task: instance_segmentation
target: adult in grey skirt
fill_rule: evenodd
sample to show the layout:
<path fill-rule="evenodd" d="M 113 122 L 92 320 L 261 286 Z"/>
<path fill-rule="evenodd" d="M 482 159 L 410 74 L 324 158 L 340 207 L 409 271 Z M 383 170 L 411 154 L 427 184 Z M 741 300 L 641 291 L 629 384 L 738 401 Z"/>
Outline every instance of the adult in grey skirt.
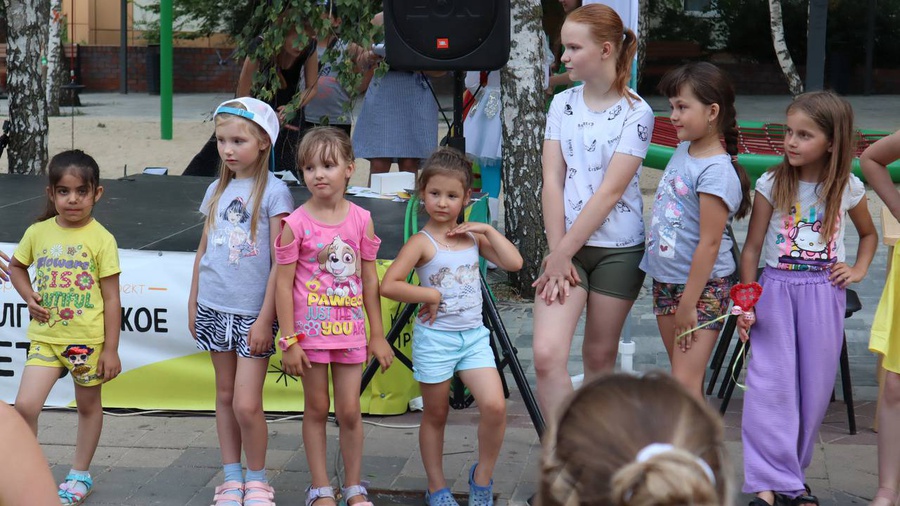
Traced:
<path fill-rule="evenodd" d="M 389 172 L 393 159 L 397 159 L 400 171 L 417 172 L 422 159 L 429 157 L 438 146 L 438 106 L 430 87 L 429 79 L 423 72 L 414 72 L 390 70 L 382 76 L 374 78 L 369 87 L 353 132 L 353 145 L 356 156 L 368 159 L 370 163 L 370 174 Z M 382 16 L 380 12 L 372 22 L 377 25 L 382 25 Z"/>

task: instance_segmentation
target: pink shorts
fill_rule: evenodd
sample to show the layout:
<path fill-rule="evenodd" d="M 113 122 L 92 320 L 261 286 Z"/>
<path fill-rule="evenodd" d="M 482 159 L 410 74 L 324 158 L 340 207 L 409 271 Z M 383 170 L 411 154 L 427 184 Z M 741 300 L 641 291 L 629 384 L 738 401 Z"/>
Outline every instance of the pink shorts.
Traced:
<path fill-rule="evenodd" d="M 305 354 L 311 363 L 328 364 L 332 363 L 347 364 L 361 364 L 367 361 L 367 347 L 356 347 L 358 348 L 340 349 L 304 349 Z"/>

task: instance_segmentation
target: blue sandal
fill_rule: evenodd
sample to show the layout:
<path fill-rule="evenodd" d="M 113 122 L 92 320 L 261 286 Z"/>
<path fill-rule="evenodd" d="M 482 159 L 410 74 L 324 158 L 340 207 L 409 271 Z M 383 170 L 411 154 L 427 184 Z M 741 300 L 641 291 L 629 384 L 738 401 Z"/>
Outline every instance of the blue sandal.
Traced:
<path fill-rule="evenodd" d="M 68 474 L 63 483 L 59 485 L 58 495 L 63 506 L 75 506 L 83 504 L 86 498 L 92 493 L 93 482 L 90 476 L 82 475 Z M 81 484 L 85 486 L 86 490 L 83 494 L 74 488 L 76 484 Z"/>
<path fill-rule="evenodd" d="M 425 495 L 425 505 L 428 506 L 460 506 L 459 505 L 453 496 L 449 488 L 445 487 L 432 493 L 426 490 Z"/>
<path fill-rule="evenodd" d="M 487 486 L 481 486 L 476 484 L 474 480 L 475 471 L 478 464 L 478 462 L 471 467 L 469 475 L 469 500 L 468 504 L 471 506 L 493 506 L 493 492 L 492 488 L 493 484 L 492 478 Z"/>

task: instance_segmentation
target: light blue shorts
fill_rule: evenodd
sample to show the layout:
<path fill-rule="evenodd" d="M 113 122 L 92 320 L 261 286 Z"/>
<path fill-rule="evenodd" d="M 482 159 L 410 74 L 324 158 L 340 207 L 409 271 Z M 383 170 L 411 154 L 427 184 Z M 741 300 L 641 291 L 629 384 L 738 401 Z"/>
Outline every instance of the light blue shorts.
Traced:
<path fill-rule="evenodd" d="M 496 362 L 489 342 L 490 334 L 487 328 L 483 326 L 463 331 L 436 330 L 417 324 L 414 327 L 412 345 L 413 376 L 416 381 L 428 384 L 437 384 L 450 379 L 454 372 L 482 368 L 496 368 Z"/>

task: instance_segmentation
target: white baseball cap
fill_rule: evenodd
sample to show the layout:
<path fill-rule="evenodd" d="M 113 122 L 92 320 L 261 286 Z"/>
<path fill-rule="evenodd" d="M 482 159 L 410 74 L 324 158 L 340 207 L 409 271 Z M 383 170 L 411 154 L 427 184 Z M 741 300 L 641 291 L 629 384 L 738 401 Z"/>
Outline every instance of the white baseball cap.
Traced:
<path fill-rule="evenodd" d="M 279 134 L 279 120 L 276 113 L 267 103 L 252 97 L 240 97 L 225 101 L 216 108 L 214 116 L 221 114 L 232 114 L 249 120 L 257 124 L 269 135 L 273 147 Z M 241 109 L 230 105 L 236 102 L 242 104 L 245 109 Z"/>

